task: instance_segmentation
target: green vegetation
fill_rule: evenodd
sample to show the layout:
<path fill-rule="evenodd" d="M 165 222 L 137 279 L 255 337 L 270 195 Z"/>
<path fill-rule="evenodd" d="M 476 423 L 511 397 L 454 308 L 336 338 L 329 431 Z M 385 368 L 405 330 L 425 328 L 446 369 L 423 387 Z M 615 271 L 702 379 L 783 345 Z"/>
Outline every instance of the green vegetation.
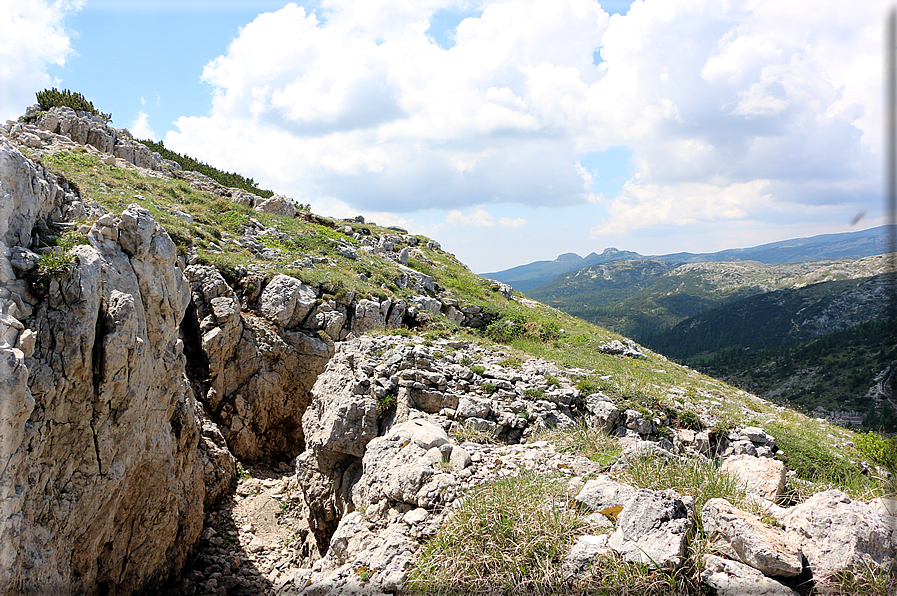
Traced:
<path fill-rule="evenodd" d="M 535 439 L 549 441 L 561 452 L 571 452 L 581 455 L 601 464 L 609 466 L 619 458 L 621 451 L 618 440 L 612 437 L 592 420 L 588 418 L 580 418 L 572 429 L 552 429 L 543 431 L 537 434 Z"/>
<path fill-rule="evenodd" d="M 836 447 L 822 438 L 823 429 L 808 426 L 801 427 L 791 424 L 773 423 L 766 425 L 766 430 L 775 437 L 777 446 L 783 451 L 776 456 L 783 461 L 788 469 L 796 472 L 795 477 L 790 479 L 787 485 L 786 504 L 801 501 L 813 494 L 832 488 L 838 488 L 848 493 L 853 499 L 869 499 L 882 495 L 897 493 L 897 485 L 893 476 L 889 479 L 879 478 L 868 475 L 856 461 L 862 459 L 864 452 L 842 446 Z M 868 441 L 873 445 L 888 444 L 876 442 Z"/>
<path fill-rule="evenodd" d="M 41 161 L 48 169 L 62 176 L 89 198 L 97 201 L 112 213 L 119 214 L 131 203 L 136 203 L 149 210 L 155 220 L 163 226 L 176 244 L 180 255 L 195 249 L 200 263 L 217 267 L 228 280 L 236 281 L 238 269 L 253 265 L 265 271 L 268 278 L 280 273 L 289 274 L 334 296 L 354 290 L 360 298 L 395 296 L 407 300 L 416 293 L 412 288 L 400 290 L 394 282 L 402 274 L 394 262 L 375 255 L 360 253 L 357 261 L 343 257 L 338 250 L 340 244 L 359 245 L 353 238 L 336 230 L 333 223 L 321 217 L 285 218 L 244 207 L 212 192 L 197 190 L 181 179 L 144 177 L 135 171 L 108 165 L 87 153 L 72 151 L 42 157 Z M 232 242 L 243 235 L 243 228 L 251 217 L 275 230 L 275 235 L 260 236 L 264 243 L 278 251 L 272 259 L 264 259 Z M 308 257 L 326 257 L 329 263 L 327 267 L 299 268 L 294 263 Z M 395 233 L 386 229 L 368 226 L 371 232 L 379 234 Z M 189 222 L 176 215 L 176 210 L 190 215 L 194 221 Z M 437 317 L 433 326 L 449 322 L 442 317 Z M 435 254 L 434 250 L 422 249 L 424 254 Z M 369 281 L 361 281 L 359 274 L 366 275 Z M 464 277 L 478 279 L 467 271 Z"/>
<path fill-rule="evenodd" d="M 657 490 L 671 489 L 682 495 L 687 495 L 693 498 L 693 509 L 697 523 L 700 524 L 700 513 L 705 503 L 712 498 L 724 498 L 740 509 L 750 511 L 755 509 L 748 497 L 745 489 L 734 477 L 721 473 L 713 461 L 704 458 L 676 459 L 665 459 L 649 453 L 628 459 L 628 465 L 623 475 L 626 481 L 635 486 Z"/>
<path fill-rule="evenodd" d="M 856 261 L 840 260 L 774 265 L 751 262 L 698 263 L 682 265 L 646 259 L 612 261 L 567 273 L 526 293 L 570 313 L 628 336 L 655 350 L 684 364 L 780 403 L 809 412 L 820 406 L 832 411 L 865 411 L 864 428 L 897 432 L 897 412 L 883 404 L 877 406 L 867 392 L 887 365 L 897 357 L 889 346 L 895 327 L 880 320 L 884 315 L 883 302 L 872 300 L 867 307 L 829 325 L 853 327 L 820 337 L 819 317 L 843 311 L 857 293 L 872 296 L 882 284 L 883 257 L 870 257 Z"/>
<path fill-rule="evenodd" d="M 600 557 L 584 572 L 572 577 L 566 573 L 561 563 L 579 534 L 592 531 L 585 519 L 586 513 L 573 507 L 565 479 L 525 475 L 488 482 L 475 489 L 426 546 L 409 579 L 410 594 L 445 596 L 459 594 L 483 595 L 514 594 L 547 596 L 616 594 L 669 596 L 704 593 L 697 578 L 697 568 L 688 564 L 674 571 L 653 570 L 648 565 L 626 562 L 615 556 Z"/>
<path fill-rule="evenodd" d="M 59 276 L 66 272 L 74 260 L 74 255 L 69 251 L 75 246 L 82 244 L 88 244 L 87 238 L 83 233 L 71 230 L 64 233 L 54 240 L 51 238 L 48 239 L 50 246 L 55 246 L 61 250 L 55 251 L 49 251 L 42 254 L 38 262 L 37 275 L 41 278 L 47 278 Z"/>
<path fill-rule="evenodd" d="M 519 478 L 509 478 L 484 485 L 474 490 L 427 546 L 412 573 L 410 583 L 414 594 L 494 594 L 498 587 L 505 593 L 526 594 L 560 594 L 564 583 L 560 563 L 566 555 L 578 529 L 586 524 L 581 514 L 564 506 L 569 499 L 563 481 L 542 476 L 527 475 Z"/>
<path fill-rule="evenodd" d="M 897 437 L 891 437 L 887 438 L 875 433 L 867 432 L 857 436 L 855 443 L 856 447 L 862 455 L 868 458 L 874 463 L 885 468 L 892 474 L 897 474 Z"/>
<path fill-rule="evenodd" d="M 63 106 L 71 108 L 77 111 L 82 111 L 99 116 L 107 122 L 112 121 L 112 114 L 101 113 L 94 107 L 93 103 L 88 100 L 80 93 L 71 91 L 67 89 L 60 91 L 54 87 L 36 93 L 37 102 L 41 110 L 47 111 L 56 106 Z"/>
<path fill-rule="evenodd" d="M 897 414 L 883 404 L 880 411 L 873 408 L 874 402 L 867 392 L 874 384 L 876 376 L 897 358 L 897 354 L 893 347 L 886 348 L 897 331 L 897 324 L 893 321 L 870 321 L 846 330 L 833 333 L 791 346 L 750 351 L 740 347 L 727 349 L 708 359 L 697 357 L 686 359 L 685 363 L 706 373 L 728 381 L 760 395 L 766 395 L 775 392 L 775 401 L 808 412 L 818 406 L 831 410 L 856 410 L 868 412 L 864 427 L 891 432 L 897 431 Z"/>
<path fill-rule="evenodd" d="M 466 424 L 460 425 L 452 431 L 452 436 L 456 442 L 461 443 L 468 441 L 475 443 L 486 444 L 493 444 L 498 442 L 495 432 L 480 429 Z"/>
<path fill-rule="evenodd" d="M 235 172 L 225 172 L 189 156 L 183 155 L 166 148 L 163 141 L 139 140 L 139 142 L 147 146 L 151 151 L 158 152 L 163 158 L 176 162 L 185 170 L 198 172 L 211 178 L 220 184 L 228 188 L 238 188 L 264 198 L 273 196 L 273 191 L 258 188 L 258 183 L 251 178 L 247 178 Z M 308 211 L 308 205 L 304 205 L 305 210 Z"/>
<path fill-rule="evenodd" d="M 395 393 L 387 393 L 377 399 L 378 409 L 381 417 L 388 415 L 395 410 L 397 402 L 396 401 L 397 397 Z"/>

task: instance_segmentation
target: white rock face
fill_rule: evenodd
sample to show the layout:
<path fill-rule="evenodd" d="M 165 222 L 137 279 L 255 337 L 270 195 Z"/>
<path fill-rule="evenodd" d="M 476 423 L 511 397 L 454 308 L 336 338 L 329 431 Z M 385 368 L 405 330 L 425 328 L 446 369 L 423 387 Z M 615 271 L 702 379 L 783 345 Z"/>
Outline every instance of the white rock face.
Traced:
<path fill-rule="evenodd" d="M 755 517 L 734 507 L 726 499 L 716 498 L 707 501 L 703 508 L 701 515 L 705 531 L 716 538 L 715 546 L 727 555 L 748 565 L 768 576 L 791 577 L 799 575 L 803 568 L 801 552 L 791 536 L 779 528 L 767 526 Z"/>
<path fill-rule="evenodd" d="M 295 203 L 285 196 L 279 195 L 273 195 L 273 196 L 258 203 L 254 208 L 258 211 L 264 212 L 286 217 L 294 217 L 296 213 Z"/>
<path fill-rule="evenodd" d="M 716 591 L 717 596 L 797 596 L 797 592 L 766 576 L 752 567 L 738 562 L 713 555 L 707 555 L 704 559 L 704 570 L 700 576 L 703 581 Z"/>
<path fill-rule="evenodd" d="M 864 503 L 851 500 L 849 496 L 839 490 L 829 490 L 812 496 L 806 501 L 789 509 L 780 520 L 790 536 L 800 547 L 807 559 L 815 577 L 823 578 L 844 568 L 862 568 L 866 566 L 892 565 L 897 563 L 897 527 L 892 516 L 886 516 Z"/>
<path fill-rule="evenodd" d="M 282 274 L 274 277 L 262 293 L 259 303 L 259 310 L 261 314 L 283 328 L 293 327 L 303 322 L 315 305 L 317 295 L 313 289 L 294 278 Z"/>
<path fill-rule="evenodd" d="M 607 476 L 601 474 L 598 478 L 588 481 L 575 498 L 576 503 L 581 506 L 597 512 L 616 507 L 624 507 L 636 495 L 637 489 L 625 484 L 614 482 Z"/>
<path fill-rule="evenodd" d="M 122 215 L 114 239 L 93 235 L 93 244 L 75 247 L 72 268 L 49 280 L 45 295 L 29 295 L 27 286 L 12 278 L 3 287 L 32 313 L 16 310 L 34 332 L 31 358 L 15 348 L 0 346 L 0 382 L 3 406 L 0 429 L 0 587 L 5 591 L 80 593 L 128 593 L 153 586 L 171 570 L 179 568 L 201 529 L 204 495 L 202 463 L 199 454 L 199 430 L 192 393 L 184 375 L 184 358 L 177 330 L 189 300 L 189 287 L 176 263 L 175 243 L 135 204 Z M 79 198 L 0 139 L 0 236 L 7 247 L 32 248 L 32 231 L 85 208 Z"/>
<path fill-rule="evenodd" d="M 786 479 L 784 462 L 770 458 L 764 458 L 747 455 L 736 455 L 726 459 L 720 467 L 720 473 L 727 473 L 732 475 L 748 488 L 750 492 L 769 501 L 774 501 L 781 495 L 784 490 Z"/>
<path fill-rule="evenodd" d="M 608 541 L 608 546 L 628 560 L 647 564 L 663 568 L 674 568 L 678 566 L 684 553 L 686 534 L 693 524 L 688 514 L 692 498 L 680 496 L 673 491 L 653 491 L 641 488 L 625 505 L 617 517 L 616 529 Z"/>
<path fill-rule="evenodd" d="M 193 265 L 185 270 L 192 289 L 200 347 L 208 364 L 208 390 L 203 403 L 217 414 L 220 431 L 234 455 L 250 462 L 262 456 L 292 457 L 301 451 L 305 443 L 302 424 L 302 416 L 311 400 L 311 387 L 333 353 L 333 343 L 297 330 L 282 329 L 279 325 L 272 325 L 257 317 L 243 318 L 238 297 L 215 268 Z M 307 295 L 314 293 L 292 277 L 278 275 L 268 286 L 270 300 L 266 302 L 264 293 L 260 301 L 271 306 L 266 317 L 288 326 L 309 312 Z"/>

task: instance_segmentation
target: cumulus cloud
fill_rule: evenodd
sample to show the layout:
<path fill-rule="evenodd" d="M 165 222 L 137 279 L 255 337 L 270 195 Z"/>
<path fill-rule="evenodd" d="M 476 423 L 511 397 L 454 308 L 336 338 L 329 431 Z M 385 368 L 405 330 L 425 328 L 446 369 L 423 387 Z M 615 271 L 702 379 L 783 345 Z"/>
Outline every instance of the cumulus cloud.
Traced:
<path fill-rule="evenodd" d="M 216 88 L 211 116 L 178 119 L 179 132 L 168 133 L 167 145 L 254 172 L 264 171 L 299 194 L 339 196 L 361 209 L 407 210 L 501 202 L 571 204 L 585 200 L 584 182 L 577 168 L 571 128 L 577 124 L 586 81 L 598 76 L 592 57 L 607 23 L 607 16 L 593 0 L 507 2 L 487 5 L 479 16 L 466 19 L 457 26 L 454 47 L 444 51 L 426 35 L 432 13 L 439 8 L 459 6 L 450 0 L 425 3 L 332 1 L 327 3 L 322 18 L 293 3 L 275 13 L 262 15 L 242 29 L 226 53 L 207 65 L 203 77 Z M 237 163 L 215 152 L 224 140 L 239 140 L 252 146 Z"/>
<path fill-rule="evenodd" d="M 0 121 L 16 117 L 24 113 L 25 108 L 34 103 L 36 92 L 59 83 L 51 79 L 47 71 L 50 65 L 61 66 L 72 52 L 69 36 L 64 27 L 64 19 L 67 15 L 80 9 L 85 4 L 83 0 L 8 0 L 0 3 Z"/>
<path fill-rule="evenodd" d="M 129 129 L 133 136 L 139 139 L 146 139 L 156 141 L 157 137 L 155 133 L 149 125 L 149 117 L 146 112 L 140 111 L 136 117 L 132 122 Z"/>
<path fill-rule="evenodd" d="M 451 210 L 446 217 L 446 222 L 453 225 L 460 226 L 489 227 L 498 227 L 518 228 L 527 225 L 527 220 L 523 218 L 515 218 L 501 217 L 496 221 L 493 215 L 480 206 L 475 208 L 469 213 L 465 215 L 459 210 Z"/>
<path fill-rule="evenodd" d="M 260 16 L 243 28 L 226 53 L 206 65 L 203 77 L 215 90 L 210 116 L 181 118 L 166 144 L 306 197 L 335 197 L 357 210 L 406 213 L 429 208 L 449 210 L 448 224 L 484 227 L 524 225 L 525 220 L 496 220 L 482 206 L 498 203 L 556 207 L 590 203 L 608 211 L 592 232 L 771 218 L 784 211 L 794 214 L 830 211 L 835 204 L 855 206 L 879 193 L 880 29 L 886 3 L 878 0 L 856 4 L 802 0 L 784 3 L 767 0 L 636 0 L 627 14 L 609 17 L 596 0 L 433 0 L 411 3 L 388 0 L 325 0 L 318 14 L 296 4 Z M 630 149 L 637 172 L 617 196 L 603 196 L 592 188 L 594 177 L 581 164 L 582 155 L 616 146 Z M 472 14 L 457 25 L 452 48 L 443 50 L 426 34 L 435 11 L 448 8 Z M 245 149 L 236 153 L 222 149 L 237 143 Z"/>

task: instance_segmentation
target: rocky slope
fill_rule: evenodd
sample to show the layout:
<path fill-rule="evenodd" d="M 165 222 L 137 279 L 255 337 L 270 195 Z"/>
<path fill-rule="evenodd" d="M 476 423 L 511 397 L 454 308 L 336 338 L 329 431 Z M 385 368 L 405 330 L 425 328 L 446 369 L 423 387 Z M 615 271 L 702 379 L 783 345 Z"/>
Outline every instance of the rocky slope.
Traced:
<path fill-rule="evenodd" d="M 501 478 L 556 475 L 568 484 L 563 508 L 585 520 L 557 564 L 572 582 L 595 581 L 601 561 L 637 562 L 669 574 L 686 565 L 697 583 L 731 595 L 756 585 L 771 594 L 825 587 L 825 578 L 844 567 L 885 569 L 895 561 L 894 502 L 855 499 L 835 490 L 784 504 L 786 471 L 779 442 L 757 425 L 789 424 L 793 414 L 689 371 L 608 333 L 511 294 L 511 288 L 475 277 L 433 241 L 357 221 L 336 223 L 297 210 L 285 196 L 263 200 L 169 164 L 98 120 L 60 108 L 0 127 L 0 439 L 0 593 L 119 594 L 171 592 L 193 594 L 399 594 L 413 588 L 422 547 L 473 500 L 470 492 Z M 622 483 L 620 474 L 643 460 L 720 463 L 755 494 L 754 509 L 713 499 L 696 509 L 692 495 Z M 607 457 L 594 461 L 560 445 L 583 427 L 611 435 Z M 687 540 L 696 527 L 716 528 L 717 556 L 703 558 Z M 853 435 L 813 423 L 844 449 Z M 515 349 L 496 348 L 488 338 L 522 342 Z M 776 532 L 760 522 L 759 510 L 777 520 Z M 458 591 L 454 584 L 430 588 Z"/>

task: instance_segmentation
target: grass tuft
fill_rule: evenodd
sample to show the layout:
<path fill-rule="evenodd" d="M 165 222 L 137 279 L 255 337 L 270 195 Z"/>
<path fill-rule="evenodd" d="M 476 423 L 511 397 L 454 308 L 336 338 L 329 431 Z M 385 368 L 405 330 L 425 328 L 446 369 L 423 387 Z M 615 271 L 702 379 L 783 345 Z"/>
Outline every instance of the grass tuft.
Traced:
<path fill-rule="evenodd" d="M 682 495 L 692 496 L 696 521 L 700 524 L 700 513 L 705 503 L 712 498 L 724 498 L 736 507 L 746 511 L 753 511 L 757 507 L 749 500 L 745 487 L 735 478 L 727 474 L 722 474 L 712 461 L 701 458 L 683 458 L 667 459 L 650 454 L 642 454 L 629 459 L 627 467 L 623 475 L 625 480 L 635 486 L 655 490 L 671 489 Z"/>
<path fill-rule="evenodd" d="M 411 593 L 440 595 L 459 594 L 563 594 L 564 580 L 560 564 L 568 553 L 579 528 L 585 524 L 582 515 L 565 507 L 570 498 L 565 491 L 566 483 L 559 479 L 533 475 L 525 475 L 518 478 L 507 478 L 482 485 L 475 489 L 426 546 L 421 557 L 410 578 Z"/>
<path fill-rule="evenodd" d="M 559 451 L 566 452 L 572 452 L 604 465 L 610 465 L 618 459 L 621 452 L 618 439 L 607 434 L 607 432 L 592 419 L 580 418 L 572 429 L 552 429 L 541 431 L 532 438 L 536 440 L 544 440 L 554 444 Z"/>

